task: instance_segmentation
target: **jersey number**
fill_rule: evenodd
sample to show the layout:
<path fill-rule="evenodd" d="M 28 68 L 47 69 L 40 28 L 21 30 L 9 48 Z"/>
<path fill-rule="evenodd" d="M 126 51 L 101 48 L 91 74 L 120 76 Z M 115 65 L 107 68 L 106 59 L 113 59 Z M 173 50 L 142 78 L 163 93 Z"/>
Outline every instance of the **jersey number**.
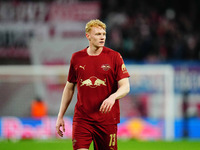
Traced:
<path fill-rule="evenodd" d="M 109 146 L 115 146 L 115 142 L 116 134 L 110 134 L 110 139 Z"/>

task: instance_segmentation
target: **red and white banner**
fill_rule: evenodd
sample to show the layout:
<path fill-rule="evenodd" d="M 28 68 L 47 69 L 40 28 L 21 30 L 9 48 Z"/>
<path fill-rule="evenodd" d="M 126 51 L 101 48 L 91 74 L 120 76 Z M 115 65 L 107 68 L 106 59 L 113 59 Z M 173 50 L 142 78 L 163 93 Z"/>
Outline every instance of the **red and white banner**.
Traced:
<path fill-rule="evenodd" d="M 49 19 L 49 21 L 83 21 L 87 21 L 91 19 L 95 19 L 99 17 L 100 11 L 100 3 L 96 2 L 78 2 L 80 3 L 59 4 L 55 3 L 50 6 Z"/>
<path fill-rule="evenodd" d="M 56 131 L 55 125 L 56 123 L 56 118 L 54 117 L 49 117 L 38 119 L 27 118 L 7 117 L 2 117 L 4 118 L 0 118 L 0 138 L 7 139 L 42 139 L 57 138 L 59 137 Z M 163 137 L 163 130 L 162 121 L 153 122 L 138 118 L 131 118 L 124 121 L 118 125 L 118 137 L 121 138 L 132 138 L 146 140 L 155 140 L 162 139 Z M 72 118 L 64 117 L 65 123 L 65 130 L 63 139 L 64 138 L 71 138 L 72 136 Z"/>

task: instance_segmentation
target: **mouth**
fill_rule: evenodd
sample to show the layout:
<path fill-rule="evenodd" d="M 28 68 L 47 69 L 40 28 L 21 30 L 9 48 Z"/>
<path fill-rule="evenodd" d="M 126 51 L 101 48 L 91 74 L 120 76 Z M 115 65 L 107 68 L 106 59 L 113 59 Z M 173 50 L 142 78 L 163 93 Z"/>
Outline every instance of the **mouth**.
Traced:
<path fill-rule="evenodd" d="M 102 44 L 106 43 L 103 41 L 98 42 L 101 44 Z"/>

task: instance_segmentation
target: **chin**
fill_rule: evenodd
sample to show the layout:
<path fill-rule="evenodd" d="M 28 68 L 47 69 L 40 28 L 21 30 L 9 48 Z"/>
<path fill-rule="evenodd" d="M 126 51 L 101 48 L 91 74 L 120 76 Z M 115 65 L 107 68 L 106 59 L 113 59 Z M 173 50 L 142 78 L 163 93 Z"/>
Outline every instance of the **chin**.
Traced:
<path fill-rule="evenodd" d="M 99 44 L 99 47 L 103 47 L 104 45 L 105 44 L 101 44 L 100 46 Z"/>

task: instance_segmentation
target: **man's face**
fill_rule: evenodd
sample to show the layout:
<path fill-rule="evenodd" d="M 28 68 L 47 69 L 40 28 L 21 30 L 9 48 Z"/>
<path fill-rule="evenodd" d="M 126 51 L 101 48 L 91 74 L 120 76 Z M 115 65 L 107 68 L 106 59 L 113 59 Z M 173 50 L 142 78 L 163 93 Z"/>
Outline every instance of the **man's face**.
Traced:
<path fill-rule="evenodd" d="M 89 33 L 86 34 L 87 37 L 90 43 L 91 44 L 95 47 L 100 48 L 98 47 L 103 47 L 105 45 L 106 33 L 104 29 L 100 27 L 92 27 Z"/>

